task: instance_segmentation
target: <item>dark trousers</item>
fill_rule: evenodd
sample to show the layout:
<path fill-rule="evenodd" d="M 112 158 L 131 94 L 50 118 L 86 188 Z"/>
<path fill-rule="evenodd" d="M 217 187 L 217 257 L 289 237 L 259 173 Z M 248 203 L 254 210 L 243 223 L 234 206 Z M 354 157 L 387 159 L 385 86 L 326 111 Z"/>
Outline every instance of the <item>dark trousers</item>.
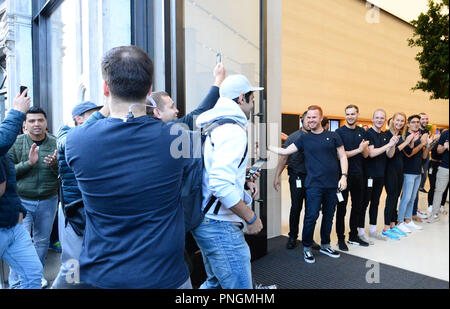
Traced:
<path fill-rule="evenodd" d="M 370 225 L 376 225 L 377 221 L 378 209 L 380 198 L 383 189 L 384 181 L 384 177 L 380 178 L 373 178 L 373 186 L 371 187 L 368 186 L 368 177 L 365 177 L 365 189 L 362 215 L 360 219 L 359 226 L 360 228 L 364 228 L 365 224 L 365 215 L 370 202 L 369 216 L 370 218 Z"/>
<path fill-rule="evenodd" d="M 345 240 L 345 223 L 346 209 L 348 201 L 349 193 L 351 194 L 351 200 L 352 206 L 350 216 L 350 232 L 349 236 L 352 238 L 358 235 L 358 231 L 359 219 L 362 214 L 363 205 L 364 189 L 364 177 L 361 175 L 349 175 L 347 181 L 347 189 L 341 193 L 345 201 L 338 203 L 336 213 L 336 232 L 339 240 Z"/>
<path fill-rule="evenodd" d="M 305 176 L 299 176 L 291 175 L 289 178 L 290 191 L 291 199 L 291 204 L 289 220 L 289 225 L 290 229 L 289 233 L 289 237 L 297 240 L 299 232 L 299 227 L 300 215 L 302 208 L 304 199 L 306 201 L 306 189 L 304 188 L 305 180 Z M 302 188 L 297 188 L 297 180 L 300 179 L 302 184 Z"/>
<path fill-rule="evenodd" d="M 323 245 L 330 244 L 330 236 L 332 228 L 334 215 L 337 202 L 337 189 L 315 188 L 306 188 L 306 208 L 302 236 L 302 240 L 303 246 L 308 248 L 313 245 L 313 239 L 316 222 L 318 218 L 322 205 L 322 220 L 320 233 L 321 235 L 321 244 Z"/>
<path fill-rule="evenodd" d="M 429 171 L 432 169 L 431 173 L 432 174 L 428 173 L 429 182 L 430 184 L 430 188 L 428 192 L 428 204 L 430 207 L 433 203 L 434 193 L 436 185 L 436 176 L 440 162 L 432 161 L 430 159 L 430 164 Z M 449 187 L 447 185 L 447 189 L 443 193 L 441 205 L 444 206 L 447 198 L 447 195 Z"/>
<path fill-rule="evenodd" d="M 387 193 L 384 213 L 385 225 L 389 226 L 391 222 L 397 222 L 397 210 L 398 200 L 400 196 L 403 184 L 404 177 L 403 172 L 395 169 L 390 169 L 392 170 L 386 171 L 385 180 L 385 188 Z"/>

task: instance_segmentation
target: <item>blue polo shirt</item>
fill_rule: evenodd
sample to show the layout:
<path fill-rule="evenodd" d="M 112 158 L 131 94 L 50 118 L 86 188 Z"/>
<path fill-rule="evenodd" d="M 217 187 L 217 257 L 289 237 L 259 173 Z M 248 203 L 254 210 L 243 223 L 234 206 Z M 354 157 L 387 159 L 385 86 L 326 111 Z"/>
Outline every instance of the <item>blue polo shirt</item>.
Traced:
<path fill-rule="evenodd" d="M 413 156 L 409 158 L 405 156 L 404 157 L 404 174 L 416 175 L 420 175 L 422 171 L 422 161 L 423 149 L 419 151 Z M 409 145 L 405 147 L 403 151 L 408 155 L 412 153 L 413 149 L 409 147 Z M 419 138 L 414 144 L 414 148 L 421 144 L 421 142 Z M 409 132 L 405 135 L 407 136 L 410 134 Z"/>
<path fill-rule="evenodd" d="M 80 260 L 80 278 L 82 282 L 101 288 L 148 289 L 176 289 L 190 277 L 184 261 L 184 214 L 180 197 L 183 168 L 192 160 L 175 157 L 171 153 L 171 144 L 180 136 L 170 132 L 172 126 L 151 117 L 144 116 L 125 122 L 120 119 L 111 118 L 103 119 L 75 128 L 67 135 L 66 148 L 66 157 L 69 167 L 73 169 L 84 201 L 86 213 L 86 228 Z"/>
<path fill-rule="evenodd" d="M 383 178 L 385 173 L 386 164 L 387 158 L 386 152 L 383 153 L 373 158 L 367 157 L 365 164 L 365 174 L 367 178 Z M 369 141 L 369 147 L 373 145 L 376 149 L 380 148 L 389 143 L 390 140 L 387 137 L 384 132 L 377 133 L 372 127 L 366 131 L 366 135 L 365 139 Z"/>
<path fill-rule="evenodd" d="M 442 155 L 442 160 L 440 166 L 441 167 L 448 169 L 449 167 L 449 152 L 447 149 Z M 438 144 L 443 146 L 445 142 L 449 140 L 449 132 L 448 130 L 443 133 L 442 133 L 440 138 Z"/>
<path fill-rule="evenodd" d="M 365 136 L 365 132 L 363 128 L 357 127 L 355 129 L 351 129 L 346 126 L 344 126 L 336 130 L 336 133 L 341 137 L 345 150 L 346 151 L 350 151 L 358 149 Z M 364 174 L 364 167 L 363 163 L 364 159 L 362 153 L 360 153 L 348 159 L 349 168 L 348 169 L 348 174 L 351 175 L 360 176 Z"/>
<path fill-rule="evenodd" d="M 309 133 L 300 136 L 294 144 L 295 144 L 299 151 L 303 152 L 305 157 L 305 163 L 307 171 L 307 175 L 305 185 L 306 188 L 325 188 L 329 189 L 338 187 L 338 184 L 341 170 L 337 155 L 337 148 L 343 146 L 342 140 L 336 132 L 325 131 L 320 134 Z"/>

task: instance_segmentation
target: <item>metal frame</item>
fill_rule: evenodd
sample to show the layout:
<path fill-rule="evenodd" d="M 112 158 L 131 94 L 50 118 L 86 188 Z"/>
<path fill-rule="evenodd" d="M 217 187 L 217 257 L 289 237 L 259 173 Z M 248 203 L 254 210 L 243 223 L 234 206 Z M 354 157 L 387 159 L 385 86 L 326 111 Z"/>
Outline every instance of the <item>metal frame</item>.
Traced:
<path fill-rule="evenodd" d="M 154 17 L 154 1 L 131 0 L 131 44 L 138 46 L 144 50 L 150 57 L 152 59 L 154 59 L 154 27 L 153 23 Z"/>

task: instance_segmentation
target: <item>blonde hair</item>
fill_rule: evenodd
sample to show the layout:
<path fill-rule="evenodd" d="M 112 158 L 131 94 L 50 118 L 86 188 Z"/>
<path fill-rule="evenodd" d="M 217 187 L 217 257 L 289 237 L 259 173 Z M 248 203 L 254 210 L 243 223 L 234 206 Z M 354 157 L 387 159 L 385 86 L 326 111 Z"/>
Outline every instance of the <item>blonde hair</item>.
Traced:
<path fill-rule="evenodd" d="M 404 118 L 405 122 L 402 129 L 399 132 L 404 140 L 406 138 L 407 126 L 407 117 L 405 113 L 401 112 L 398 112 L 393 115 L 392 120 L 390 124 L 389 129 L 392 134 L 392 135 L 396 135 L 396 131 L 394 121 L 397 116 L 401 116 Z"/>

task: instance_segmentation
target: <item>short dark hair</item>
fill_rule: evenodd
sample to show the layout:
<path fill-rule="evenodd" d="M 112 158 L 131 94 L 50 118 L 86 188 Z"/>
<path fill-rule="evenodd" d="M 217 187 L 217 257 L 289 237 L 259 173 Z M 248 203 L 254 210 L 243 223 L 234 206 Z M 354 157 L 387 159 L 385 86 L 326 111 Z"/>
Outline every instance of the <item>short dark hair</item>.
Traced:
<path fill-rule="evenodd" d="M 329 121 L 328 117 L 324 116 L 321 123 L 322 127 L 325 127 L 329 122 Z"/>
<path fill-rule="evenodd" d="M 150 90 L 153 80 L 153 63 L 149 56 L 140 48 L 136 46 L 123 46 L 111 49 L 104 55 L 101 66 L 103 78 L 106 82 L 110 90 L 111 94 L 127 102 L 132 101 L 141 100 L 145 98 Z"/>
<path fill-rule="evenodd" d="M 245 100 L 248 104 L 249 103 L 250 97 L 253 92 L 254 91 L 251 91 L 245 94 Z M 240 97 L 233 99 L 233 101 L 235 101 L 236 103 L 240 103 L 238 102 L 239 98 Z"/>
<path fill-rule="evenodd" d="M 47 119 L 47 116 L 44 110 L 39 107 L 31 106 L 33 107 L 30 107 L 26 113 L 26 115 L 31 114 L 43 114 L 45 119 Z"/>
<path fill-rule="evenodd" d="M 348 105 L 345 109 L 345 111 L 346 111 L 351 108 L 352 108 L 356 109 L 359 114 L 359 107 L 355 105 L 351 104 L 352 105 Z"/>
<path fill-rule="evenodd" d="M 419 119 L 420 122 L 421 117 L 418 115 L 413 115 L 408 118 L 408 123 L 410 123 L 412 119 L 416 119 L 415 118 Z"/>

